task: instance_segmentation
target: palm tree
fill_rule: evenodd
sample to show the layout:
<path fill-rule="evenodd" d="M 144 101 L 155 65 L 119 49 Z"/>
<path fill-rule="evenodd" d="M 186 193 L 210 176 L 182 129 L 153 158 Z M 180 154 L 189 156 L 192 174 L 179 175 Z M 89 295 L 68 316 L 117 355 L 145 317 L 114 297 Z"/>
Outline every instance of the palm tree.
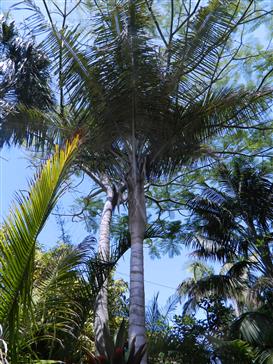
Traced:
<path fill-rule="evenodd" d="M 221 163 L 216 171 L 216 176 L 211 185 L 207 184 L 200 186 L 200 193 L 190 196 L 188 205 L 193 214 L 187 225 L 187 244 L 195 248 L 193 255 L 198 258 L 209 259 L 223 263 L 226 268 L 225 273 L 219 275 L 211 274 L 194 282 L 184 281 L 181 287 L 182 291 L 189 294 L 194 301 L 206 293 L 213 292 L 227 298 L 237 297 L 239 304 L 238 314 L 250 307 L 257 307 L 264 299 L 264 292 L 271 286 L 270 282 L 272 278 L 273 266 L 271 248 L 272 241 L 273 185 L 271 177 L 265 166 L 247 163 L 240 159 L 235 159 L 230 167 Z"/>
<path fill-rule="evenodd" d="M 237 360 L 233 361 L 237 363 L 239 361 L 248 363 L 269 364 L 272 362 L 273 355 L 272 354 L 273 343 L 272 338 L 272 327 L 273 322 L 272 311 L 272 294 L 270 294 L 269 300 L 261 307 L 257 310 L 254 310 L 243 313 L 242 315 L 232 322 L 225 336 L 225 340 L 214 340 L 216 357 L 220 357 L 222 363 L 230 363 L 232 352 L 240 356 Z"/>
<path fill-rule="evenodd" d="M 95 26 L 91 35 L 83 36 L 84 31 L 79 32 L 75 29 L 60 32 L 51 20 L 51 34 L 44 43 L 48 52 L 58 51 L 60 44 L 63 44 L 64 69 L 62 75 L 62 81 L 65 86 L 69 109 L 65 116 L 66 125 L 71 125 L 85 135 L 85 142 L 78 162 L 87 169 L 94 170 L 123 182 L 128 192 L 129 228 L 131 239 L 130 298 L 130 308 L 129 331 L 130 341 L 136 336 L 136 346 L 140 347 L 145 341 L 145 323 L 143 245 L 146 223 L 146 208 L 144 190 L 145 181 L 153 179 L 166 178 L 177 171 L 181 166 L 192 162 L 208 152 L 204 142 L 221 131 L 225 127 L 232 127 L 246 121 L 251 122 L 262 118 L 263 113 L 268 107 L 270 91 L 260 88 L 258 93 L 254 90 L 225 88 L 216 88 L 215 84 L 222 72 L 220 64 L 232 32 L 242 23 L 252 4 L 247 5 L 243 14 L 236 7 L 228 8 L 225 1 L 212 1 L 205 7 L 199 8 L 199 1 L 193 12 L 189 12 L 181 18 L 177 29 L 173 29 L 168 43 L 157 24 L 150 2 L 135 0 L 116 2 L 96 2 L 98 8 L 93 13 Z M 150 28 L 157 28 L 163 40 L 155 42 L 152 38 Z M 36 17 L 35 21 L 44 21 L 41 12 L 34 6 Z"/>
<path fill-rule="evenodd" d="M 30 313 L 25 319 L 20 308 L 17 325 L 19 329 L 14 344 L 16 351 L 16 360 L 20 362 L 28 361 L 38 363 L 57 363 L 61 362 L 68 363 L 84 361 L 91 357 L 94 350 L 94 329 L 92 325 L 93 310 L 98 291 L 104 281 L 105 274 L 101 260 L 92 245 L 94 241 L 88 237 L 76 247 L 69 244 L 62 244 L 46 252 L 42 252 L 39 248 L 35 248 L 35 253 L 32 276 L 33 286 L 29 294 L 31 298 L 31 304 L 27 306 Z M 110 259 L 113 266 L 122 253 L 117 250 L 112 252 Z M 105 356 L 109 349 L 109 341 L 106 348 L 101 348 L 100 354 Z M 102 277 L 102 282 L 97 283 Z"/>
<path fill-rule="evenodd" d="M 189 278 L 182 281 L 178 288 L 178 295 L 181 297 L 187 297 L 183 310 L 185 314 L 200 308 L 204 308 L 202 305 L 202 301 L 207 298 L 215 302 L 219 299 L 227 302 L 231 302 L 237 317 L 239 317 L 245 310 L 250 308 L 250 296 L 252 299 L 252 306 L 257 305 L 257 300 L 253 300 L 253 295 L 251 295 L 253 287 L 253 279 L 249 281 L 248 266 L 245 261 L 240 261 L 233 263 L 225 264 L 220 271 L 219 274 L 215 274 L 212 268 L 200 262 L 195 262 L 190 265 L 191 270 L 193 270 L 193 278 Z"/>
<path fill-rule="evenodd" d="M 31 123 L 27 118 L 27 114 L 21 110 L 19 118 L 18 103 L 30 107 L 37 107 L 42 110 L 45 110 L 52 106 L 53 98 L 49 86 L 49 60 L 37 45 L 36 46 L 32 39 L 27 39 L 20 36 L 13 21 L 9 23 L 5 18 L 0 18 L 0 56 L 1 60 L 0 67 L 0 104 L 1 108 L 0 113 L 0 148 L 6 143 L 21 143 L 27 140 L 31 142 L 34 137 L 35 133 L 41 134 L 44 126 Z"/>
<path fill-rule="evenodd" d="M 225 261 L 242 258 L 256 264 L 256 268 L 265 276 L 271 277 L 273 272 L 272 257 L 270 249 L 272 238 L 272 222 L 273 205 L 272 192 L 273 186 L 270 175 L 265 166 L 261 165 L 247 163 L 240 159 L 235 159 L 231 168 L 223 164 L 219 166 L 215 182 L 219 186 L 212 187 L 207 185 L 203 187 L 201 194 L 190 197 L 188 206 L 194 213 L 192 224 L 200 227 L 193 236 L 189 238 L 188 242 L 196 247 L 195 255 Z"/>
<path fill-rule="evenodd" d="M 148 337 L 148 341 L 150 345 L 148 346 L 149 352 L 149 361 L 151 357 L 155 358 L 155 362 L 159 360 L 158 358 L 160 354 L 164 353 L 167 357 L 170 351 L 174 351 L 170 344 L 170 340 L 169 336 L 171 327 L 170 323 L 178 302 L 178 296 L 170 296 L 163 308 L 162 306 L 161 308 L 158 302 L 159 293 L 157 293 L 149 304 L 146 309 L 146 325 Z"/>
<path fill-rule="evenodd" d="M 18 338 L 21 323 L 30 320 L 33 283 L 34 259 L 35 255 L 37 238 L 58 199 L 65 192 L 65 187 L 63 183 L 67 177 L 68 171 L 79 145 L 79 139 L 76 137 L 71 143 L 67 143 L 63 149 L 57 148 L 55 153 L 52 158 L 48 160 L 36 175 L 34 180 L 30 184 L 30 190 L 28 195 L 18 195 L 17 203 L 12 210 L 10 216 L 8 216 L 2 228 L 1 233 L 0 246 L 1 258 L 0 279 L 1 283 L 0 314 L 0 320 L 4 328 L 4 333 L 9 345 L 9 351 L 12 363 L 17 363 L 18 345 Z"/>

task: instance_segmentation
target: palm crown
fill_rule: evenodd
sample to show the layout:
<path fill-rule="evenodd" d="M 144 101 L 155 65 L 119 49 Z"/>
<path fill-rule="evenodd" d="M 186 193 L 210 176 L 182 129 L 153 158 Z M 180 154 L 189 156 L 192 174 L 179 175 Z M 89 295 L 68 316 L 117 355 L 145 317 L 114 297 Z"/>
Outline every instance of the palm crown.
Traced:
<path fill-rule="evenodd" d="M 186 243 L 194 247 L 193 256 L 203 259 L 208 259 L 224 263 L 222 271 L 218 274 L 213 274 L 213 272 L 196 280 L 185 280 L 180 287 L 180 292 L 189 296 L 185 309 L 196 306 L 199 299 L 206 295 L 220 295 L 226 299 L 235 298 L 237 302 L 237 309 L 244 312 L 246 307 L 251 308 L 256 307 L 266 300 L 266 292 L 272 288 L 271 282 L 273 264 L 271 251 L 272 239 L 272 181 L 265 165 L 259 168 L 254 164 L 248 164 L 240 159 L 235 159 L 231 168 L 223 164 L 219 165 L 213 185 L 204 184 L 201 188 L 200 193 L 191 195 L 188 202 L 192 215 L 188 223 Z"/>
<path fill-rule="evenodd" d="M 254 165 L 249 165 L 239 159 L 235 160 L 232 170 L 222 163 L 218 169 L 218 178 L 219 188 L 206 185 L 202 190 L 202 195 L 197 195 L 189 199 L 189 206 L 194 212 L 192 224 L 193 229 L 198 228 L 197 239 L 192 238 L 193 244 L 197 246 L 196 254 L 214 258 L 225 262 L 238 258 L 242 256 L 248 259 L 253 255 L 259 256 L 259 268 L 263 274 L 272 274 L 272 264 L 270 256 L 270 246 L 272 238 L 272 215 L 273 211 L 272 188 L 272 182 L 270 177 L 262 167 L 259 171 Z M 207 249 L 204 247 L 207 243 Z"/>
<path fill-rule="evenodd" d="M 173 35 L 168 45 L 152 36 L 153 20 L 145 1 L 125 1 L 101 3 L 97 10 L 92 7 L 93 28 L 87 32 L 67 28 L 60 31 L 52 24 L 53 31 L 44 43 L 46 52 L 52 56 L 62 49 L 62 86 L 66 92 L 66 102 L 69 108 L 64 121 L 62 116 L 57 124 L 70 133 L 72 128 L 84 128 L 87 148 L 84 152 L 83 160 L 92 158 L 93 167 L 103 170 L 107 169 L 109 174 L 128 172 L 133 152 L 140 164 L 145 166 L 147 176 L 157 176 L 174 171 L 176 167 L 191 161 L 208 151 L 203 145 L 208 138 L 220 132 L 224 128 L 231 128 L 241 124 L 260 121 L 268 107 L 271 91 L 266 89 L 261 89 L 257 92 L 241 88 L 217 87 L 217 82 L 223 67 L 223 49 L 227 50 L 232 31 L 239 27 L 244 18 L 233 3 L 228 6 L 226 1 L 212 1 L 208 5 L 193 12 Z M 41 21 L 42 15 L 36 8 L 37 21 Z M 56 70 L 60 65 L 55 61 Z"/>

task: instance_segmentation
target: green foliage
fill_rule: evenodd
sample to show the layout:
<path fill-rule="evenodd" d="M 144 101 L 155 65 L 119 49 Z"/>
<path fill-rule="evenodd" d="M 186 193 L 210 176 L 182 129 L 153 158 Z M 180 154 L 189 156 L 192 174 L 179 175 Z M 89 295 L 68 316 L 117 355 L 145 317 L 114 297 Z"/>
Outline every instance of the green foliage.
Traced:
<path fill-rule="evenodd" d="M 220 332 L 222 336 L 221 340 L 215 338 L 215 334 L 211 335 L 210 341 L 213 347 L 214 355 L 224 363 L 270 363 L 272 348 L 272 286 L 270 282 L 272 278 L 272 253 L 271 249 L 272 221 L 272 180 L 270 163 L 247 163 L 241 159 L 234 159 L 229 166 L 221 164 L 212 173 L 213 178 L 200 186 L 201 191 L 197 195 L 192 194 L 188 203 L 193 212 L 190 229 L 193 235 L 189 237 L 189 243 L 195 247 L 194 255 L 206 259 L 210 259 L 225 263 L 219 275 L 204 269 L 200 270 L 201 274 L 195 274 L 197 279 L 190 279 L 182 283 L 181 290 L 189 298 L 185 308 L 196 307 L 206 309 L 208 327 L 215 324 L 216 331 Z M 225 317 L 225 306 L 215 315 L 210 313 L 210 305 L 204 304 L 204 296 L 208 297 L 217 306 L 217 296 L 226 299 L 236 300 L 235 308 L 240 315 L 235 321 L 228 313 L 223 326 L 219 320 L 220 316 Z M 249 307 L 259 308 L 263 302 L 265 304 L 257 311 L 249 311 Z"/>
<path fill-rule="evenodd" d="M 8 347 L 6 342 L 2 338 L 3 330 L 1 325 L 0 327 L 0 359 L 0 363 L 3 364 L 8 364 L 7 355 L 8 357 Z"/>
<path fill-rule="evenodd" d="M 122 322 L 115 336 L 114 341 L 107 328 L 104 326 L 104 339 L 106 351 L 101 351 L 99 356 L 95 357 L 91 355 L 87 358 L 89 364 L 140 364 L 146 350 L 144 344 L 137 349 L 136 350 L 135 343 L 135 338 L 130 344 L 129 350 L 126 350 L 126 346 L 128 346 L 126 336 L 126 328 L 125 321 Z"/>
<path fill-rule="evenodd" d="M 45 253 L 39 254 L 39 259 L 36 258 L 36 278 L 34 282 L 33 299 L 33 310 L 35 326 L 25 327 L 25 331 L 29 333 L 32 331 L 33 338 L 30 347 L 30 354 L 39 358 L 47 359 L 72 360 L 81 360 L 87 351 L 93 350 L 92 331 L 88 326 L 94 301 L 89 284 L 83 277 L 84 266 L 89 258 L 89 246 L 81 244 L 77 247 L 63 244 Z"/>
<path fill-rule="evenodd" d="M 154 332 L 148 331 L 148 352 L 151 363 L 186 363 L 191 364 L 198 363 L 206 364 L 210 363 L 211 350 L 208 343 L 207 339 L 205 338 L 206 328 L 202 321 L 197 321 L 191 316 L 187 316 L 183 317 L 179 316 L 174 316 L 173 326 L 167 326 L 159 328 Z"/>
<path fill-rule="evenodd" d="M 30 184 L 30 191 L 28 195 L 22 195 L 17 197 L 17 202 L 14 206 L 11 213 L 6 220 L 2 228 L 0 244 L 1 256 L 1 265 L 0 274 L 1 286 L 6 288 L 1 292 L 0 307 L 0 320 L 3 324 L 5 335 L 8 339 L 12 363 L 17 361 L 18 340 L 21 324 L 31 319 L 32 311 L 32 297 L 34 264 L 36 245 L 36 240 L 56 202 L 65 190 L 63 183 L 67 177 L 67 173 L 78 146 L 79 141 L 77 136 L 71 143 L 67 143 L 64 149 L 56 148 L 56 152 L 37 173 L 34 179 Z"/>
<path fill-rule="evenodd" d="M 181 242 L 181 221 L 177 220 L 156 219 L 156 220 L 147 226 L 145 237 L 145 242 L 148 246 L 150 255 L 153 258 L 159 258 L 163 255 L 167 255 L 171 258 L 180 254 L 182 245 Z"/>
<path fill-rule="evenodd" d="M 109 324 L 110 332 L 113 333 L 117 332 L 122 322 L 128 320 L 129 312 L 129 308 L 128 293 L 129 289 L 128 287 L 128 283 L 121 279 L 115 280 L 110 276 L 108 283 L 108 298 Z"/>
<path fill-rule="evenodd" d="M 83 197 L 75 201 L 73 208 L 73 212 L 75 213 L 79 210 L 83 212 L 83 219 L 85 223 L 86 229 L 89 233 L 95 234 L 98 232 L 99 228 L 99 224 L 103 208 L 104 202 L 101 196 L 97 197 L 95 197 L 91 199 L 87 197 Z"/>
<path fill-rule="evenodd" d="M 195 257 L 219 262 L 225 264 L 220 274 L 211 274 L 196 281 L 188 280 L 181 285 L 181 293 L 188 295 L 190 305 L 196 305 L 199 298 L 205 295 L 218 295 L 226 299 L 235 299 L 237 303 L 237 310 L 243 311 L 249 308 L 258 306 L 263 301 L 264 293 L 271 286 L 267 278 L 272 277 L 273 269 L 271 247 L 272 223 L 272 185 L 271 176 L 268 172 L 268 165 L 247 163 L 241 159 L 235 159 L 231 165 L 219 164 L 218 168 L 214 170 L 214 178 L 199 186 L 200 190 L 195 194 L 189 194 L 188 205 L 193 213 L 185 227 L 188 232 L 186 244 L 191 246 L 195 249 L 193 253 Z"/>
<path fill-rule="evenodd" d="M 74 246 L 62 243 L 48 251 L 44 252 L 36 249 L 35 253 L 33 277 L 33 288 L 31 292 L 31 315 L 24 321 L 20 318 L 20 331 L 16 337 L 17 363 L 40 363 L 87 362 L 94 351 L 93 310 L 96 294 L 94 294 L 94 282 L 87 280 L 86 270 L 89 260 L 94 258 L 87 243 Z M 110 280 L 109 290 L 111 294 L 110 311 L 110 327 L 113 332 L 119 327 L 123 319 L 127 317 L 128 306 L 125 294 L 128 286 L 122 281 L 116 281 Z"/>
<path fill-rule="evenodd" d="M 247 364 L 251 364 L 254 362 L 255 356 L 253 351 L 251 347 L 245 342 L 241 340 L 225 341 L 219 341 L 212 338 L 213 345 L 214 343 L 215 356 L 220 359 L 222 364 L 234 364 L 238 363 Z"/>
<path fill-rule="evenodd" d="M 173 28 L 170 37 L 162 37 L 160 47 L 153 34 L 161 28 L 153 14 L 153 4 L 139 0 L 132 3 L 124 0 L 117 3 L 100 1 L 86 7 L 86 16 L 92 15 L 90 23 L 85 32 L 81 27 L 57 29 L 52 21 L 50 30 L 40 10 L 33 1 L 29 0 L 26 7 L 33 11 L 31 26 L 35 30 L 47 29 L 48 36 L 44 42 L 45 51 L 52 55 L 54 72 L 62 77 L 59 81 L 65 94 L 64 100 L 68 110 L 62 114 L 65 118 L 65 127 L 62 132 L 67 133 L 79 128 L 84 130 L 86 138 L 86 148 L 83 152 L 82 161 L 89 171 L 106 171 L 109 176 L 119 179 L 126 176 L 130 163 L 128 159 L 127 147 L 132 141 L 128 137 L 132 131 L 139 147 L 137 154 L 145 158 L 146 176 L 148 180 L 174 172 L 178 168 L 209 153 L 208 148 L 204 145 L 205 141 L 225 128 L 233 128 L 244 123 L 261 122 L 264 112 L 268 108 L 270 96 L 267 90 L 261 89 L 257 96 L 254 90 L 239 88 L 217 87 L 222 71 L 229 64 L 230 44 L 233 32 L 244 27 L 244 21 L 250 17 L 253 7 L 234 1 L 228 7 L 226 1 L 211 1 L 203 8 L 199 3 L 191 10 L 191 1 L 184 3 L 185 8 L 174 2 L 175 7 L 171 13 L 176 20 L 172 19 Z M 56 62 L 56 54 L 60 54 L 60 62 Z"/>
<path fill-rule="evenodd" d="M 204 298 L 200 303 L 200 307 L 205 313 L 205 319 L 197 319 L 192 315 L 185 315 L 181 316 L 175 315 L 172 319 L 172 316 L 178 302 L 177 297 L 171 297 L 164 308 L 159 307 L 157 301 L 158 297 L 157 295 L 148 307 L 146 314 L 146 322 L 148 338 L 148 351 L 150 363 L 166 363 L 170 364 L 175 363 L 211 363 L 210 359 L 214 353 L 214 348 L 209 338 L 216 335 L 219 337 L 226 331 L 233 318 L 232 310 L 224 305 L 222 301 L 215 297 L 212 299 Z"/>
<path fill-rule="evenodd" d="M 223 363 L 236 362 L 236 359 L 246 363 L 270 364 L 272 360 L 272 307 L 265 307 L 259 311 L 245 313 L 232 323 L 226 341 L 215 341 L 214 343 L 216 352 L 223 362 Z"/>
<path fill-rule="evenodd" d="M 34 138 L 33 133 L 42 134 L 43 129 L 43 125 L 36 120 L 36 123 L 31 123 L 27 115 L 23 110 L 19 111 L 19 104 L 29 107 L 36 107 L 42 110 L 45 110 L 52 106 L 53 99 L 49 85 L 49 60 L 38 46 L 34 43 L 33 39 L 27 39 L 19 34 L 13 21 L 9 23 L 3 16 L 0 20 L 0 56 L 1 60 L 0 71 L 0 100 L 1 104 L 0 121 L 0 146 L 2 147 L 4 143 L 22 143 L 27 140 L 31 143 Z"/>

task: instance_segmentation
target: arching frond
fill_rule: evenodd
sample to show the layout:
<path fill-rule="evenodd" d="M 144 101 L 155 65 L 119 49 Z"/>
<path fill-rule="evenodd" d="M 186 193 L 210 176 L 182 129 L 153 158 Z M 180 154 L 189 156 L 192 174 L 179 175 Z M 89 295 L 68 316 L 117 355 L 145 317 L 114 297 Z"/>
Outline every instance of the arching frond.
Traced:
<path fill-rule="evenodd" d="M 172 295 L 174 296 L 169 297 L 164 307 L 160 307 L 158 303 L 159 292 L 153 298 L 149 305 L 147 306 L 146 311 L 146 324 L 148 331 L 156 333 L 156 332 L 161 330 L 165 327 L 168 327 L 169 319 L 170 321 L 170 316 L 175 310 L 177 306 L 179 299 L 177 295 Z"/>
<path fill-rule="evenodd" d="M 16 357 L 16 347 L 14 347 L 20 324 L 19 314 L 21 310 L 25 319 L 31 312 L 31 295 L 33 283 L 33 275 L 36 240 L 44 225 L 58 198 L 62 195 L 65 190 L 63 182 L 67 176 L 68 170 L 72 160 L 78 148 L 79 141 L 77 136 L 71 143 L 67 143 L 63 149 L 56 147 L 56 151 L 52 158 L 47 161 L 30 183 L 30 190 L 28 195 L 18 195 L 17 202 L 13 207 L 10 215 L 6 220 L 3 227 L 3 234 L 0 243 L 1 257 L 0 280 L 3 290 L 0 300 L 0 320 L 8 332 L 9 344 L 11 347 L 12 356 Z"/>
<path fill-rule="evenodd" d="M 187 300 L 184 304 L 184 313 L 190 310 L 194 310 L 198 307 L 198 303 L 205 297 L 220 297 L 225 300 L 234 298 L 240 301 L 243 294 L 246 290 L 247 285 L 245 280 L 241 277 L 238 277 L 230 275 L 218 275 L 212 274 L 200 279 L 196 280 L 192 278 L 186 280 L 181 283 L 178 288 L 178 294 L 183 297 L 187 297 Z"/>

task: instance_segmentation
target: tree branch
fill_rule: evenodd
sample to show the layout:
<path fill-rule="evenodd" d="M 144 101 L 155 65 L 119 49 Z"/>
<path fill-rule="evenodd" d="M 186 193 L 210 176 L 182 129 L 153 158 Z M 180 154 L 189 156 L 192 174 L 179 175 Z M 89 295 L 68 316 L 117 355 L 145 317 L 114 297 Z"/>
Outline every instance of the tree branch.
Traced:
<path fill-rule="evenodd" d="M 153 11 L 152 8 L 151 4 L 149 4 L 148 0 L 145 0 L 146 5 L 148 9 L 149 10 L 156 27 L 161 38 L 166 47 L 168 47 L 168 43 L 165 38 L 159 24 Z"/>

